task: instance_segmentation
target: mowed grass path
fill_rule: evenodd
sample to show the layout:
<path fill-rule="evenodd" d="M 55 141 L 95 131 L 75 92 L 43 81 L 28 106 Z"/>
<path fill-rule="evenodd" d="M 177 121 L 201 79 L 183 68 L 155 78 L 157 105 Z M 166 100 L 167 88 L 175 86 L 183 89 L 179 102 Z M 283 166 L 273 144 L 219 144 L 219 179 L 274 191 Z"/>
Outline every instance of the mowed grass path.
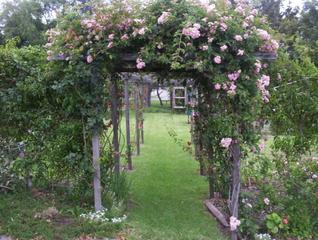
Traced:
<path fill-rule="evenodd" d="M 206 198 L 208 190 L 207 182 L 204 177 L 199 176 L 198 171 L 198 163 L 194 161 L 190 154 L 183 151 L 181 146 L 175 143 L 172 137 L 169 136 L 168 130 L 172 129 L 178 134 L 178 138 L 183 138 L 185 143 L 190 139 L 189 126 L 186 122 L 186 116 L 166 113 L 145 113 L 145 143 L 142 147 L 140 156 L 133 158 L 134 170 L 128 174 L 130 180 L 132 185 L 132 207 L 130 211 L 128 224 L 131 226 L 130 239 L 155 240 L 221 240 L 228 239 L 222 235 L 218 229 L 216 222 L 205 209 L 202 201 Z"/>

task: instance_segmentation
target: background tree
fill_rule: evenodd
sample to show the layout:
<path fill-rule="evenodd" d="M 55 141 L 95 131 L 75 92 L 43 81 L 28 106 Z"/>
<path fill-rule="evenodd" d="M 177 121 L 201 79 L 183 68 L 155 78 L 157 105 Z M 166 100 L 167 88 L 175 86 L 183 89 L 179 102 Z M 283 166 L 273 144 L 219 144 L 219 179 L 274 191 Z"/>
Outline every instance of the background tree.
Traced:
<path fill-rule="evenodd" d="M 44 34 L 46 30 L 55 26 L 55 17 L 58 11 L 62 11 L 63 7 L 68 1 L 64 0 L 47 0 L 43 1 L 35 0 L 19 0 L 14 2 L 6 1 L 2 6 L 2 10 L 0 14 L 0 30 L 2 33 L 4 39 L 7 40 L 18 36 L 21 40 L 21 45 L 34 45 L 41 44 L 45 43 L 45 38 Z M 1 42 L 1 36 L 0 38 L 0 44 Z"/>

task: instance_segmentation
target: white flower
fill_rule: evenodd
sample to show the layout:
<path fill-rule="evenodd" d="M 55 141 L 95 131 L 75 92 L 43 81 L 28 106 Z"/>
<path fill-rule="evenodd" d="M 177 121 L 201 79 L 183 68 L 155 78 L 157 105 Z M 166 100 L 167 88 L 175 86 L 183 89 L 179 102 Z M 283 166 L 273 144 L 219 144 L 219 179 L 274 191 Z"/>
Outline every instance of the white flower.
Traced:
<path fill-rule="evenodd" d="M 237 55 L 240 56 L 244 55 L 244 50 L 240 49 L 239 48 Z"/>
<path fill-rule="evenodd" d="M 143 35 L 144 35 L 146 30 L 143 26 L 142 28 L 138 30 L 138 34 Z"/>
<path fill-rule="evenodd" d="M 312 179 L 318 179 L 318 176 L 315 174 L 313 174 L 312 177 Z"/>
<path fill-rule="evenodd" d="M 270 203 L 270 202 L 269 198 L 265 197 L 267 198 L 263 198 L 265 199 L 263 200 L 266 205 L 269 205 Z"/>
<path fill-rule="evenodd" d="M 230 146 L 232 142 L 232 138 L 222 138 L 221 142 L 220 143 L 221 146 L 225 148 L 229 148 L 229 146 Z"/>
<path fill-rule="evenodd" d="M 200 29 L 201 27 L 202 26 L 198 23 L 194 23 L 196 24 L 193 24 L 193 27 L 197 29 Z"/>
<path fill-rule="evenodd" d="M 235 231 L 240 224 L 241 223 L 240 220 L 239 221 L 236 217 L 232 216 L 230 218 L 230 229 L 231 231 Z"/>
<path fill-rule="evenodd" d="M 94 222 L 105 222 L 120 223 L 127 219 L 127 216 L 125 215 L 121 216 L 123 217 L 118 217 L 108 218 L 106 215 L 108 211 L 108 210 L 106 207 L 105 209 L 100 211 L 94 212 L 90 212 L 86 214 L 80 214 L 80 217 Z"/>
<path fill-rule="evenodd" d="M 208 45 L 203 45 L 202 48 L 203 51 L 207 51 L 208 49 Z"/>
<path fill-rule="evenodd" d="M 256 240 L 272 240 L 271 236 L 270 235 L 270 234 L 265 233 L 263 234 L 256 234 L 255 237 Z"/>

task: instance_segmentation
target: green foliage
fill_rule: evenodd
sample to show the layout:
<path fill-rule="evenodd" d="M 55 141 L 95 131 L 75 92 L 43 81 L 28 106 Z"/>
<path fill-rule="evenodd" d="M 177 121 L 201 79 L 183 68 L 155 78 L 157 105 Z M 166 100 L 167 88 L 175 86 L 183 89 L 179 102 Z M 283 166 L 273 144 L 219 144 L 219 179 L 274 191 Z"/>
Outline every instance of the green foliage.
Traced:
<path fill-rule="evenodd" d="M 276 64 L 270 70 L 273 79 L 272 90 L 272 99 L 269 110 L 271 121 L 271 126 L 275 135 L 283 135 L 276 139 L 276 147 L 287 153 L 283 148 L 289 141 L 288 145 L 293 145 L 294 149 L 289 153 L 298 155 L 316 147 L 317 141 L 317 132 L 316 130 L 318 125 L 317 118 L 318 114 L 317 101 L 318 99 L 317 90 L 318 69 L 313 65 L 307 57 L 300 60 L 290 60 L 286 54 L 281 54 L 281 55 Z M 285 143 L 280 144 L 281 140 L 280 139 L 286 138 Z"/>
<path fill-rule="evenodd" d="M 283 228 L 282 219 L 278 214 L 274 212 L 266 216 L 266 227 L 268 228 L 269 232 L 274 233 L 272 234 L 277 234 L 279 230 Z"/>

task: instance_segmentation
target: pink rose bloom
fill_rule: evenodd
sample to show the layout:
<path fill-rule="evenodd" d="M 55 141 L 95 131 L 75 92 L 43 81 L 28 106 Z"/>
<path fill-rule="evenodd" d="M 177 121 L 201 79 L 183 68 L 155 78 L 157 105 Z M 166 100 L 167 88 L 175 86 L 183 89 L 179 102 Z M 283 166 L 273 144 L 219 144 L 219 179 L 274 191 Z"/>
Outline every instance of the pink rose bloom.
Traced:
<path fill-rule="evenodd" d="M 116 34 L 109 34 L 108 38 L 109 40 L 113 40 L 115 35 Z"/>
<path fill-rule="evenodd" d="M 166 12 L 164 11 L 158 19 L 158 21 L 157 19 L 158 24 L 163 24 L 167 22 L 169 17 L 171 14 L 170 12 Z"/>
<path fill-rule="evenodd" d="M 264 142 L 260 142 L 262 143 L 258 143 L 260 144 L 258 145 L 260 149 L 261 152 L 265 150 L 265 143 Z"/>
<path fill-rule="evenodd" d="M 238 5 L 235 10 L 236 12 L 242 15 L 244 15 L 244 8 L 240 5 Z"/>
<path fill-rule="evenodd" d="M 246 16 L 246 21 L 253 22 L 254 21 L 254 17 L 255 16 L 251 15 L 247 17 Z"/>
<path fill-rule="evenodd" d="M 241 35 L 236 35 L 235 34 L 234 39 L 239 42 L 243 41 L 243 39 Z"/>
<path fill-rule="evenodd" d="M 229 80 L 234 81 L 236 81 L 240 76 L 241 70 L 239 70 L 232 73 L 229 73 L 228 76 Z"/>
<path fill-rule="evenodd" d="M 262 97 L 262 98 L 265 103 L 268 103 L 269 101 L 269 96 L 265 95 Z"/>
<path fill-rule="evenodd" d="M 90 55 L 88 55 L 86 59 L 87 63 L 92 63 L 93 61 L 93 57 Z"/>
<path fill-rule="evenodd" d="M 270 81 L 270 77 L 266 75 L 262 75 L 260 79 L 257 82 L 257 86 L 259 89 L 262 95 L 262 98 L 264 102 L 268 103 L 269 101 L 269 92 L 266 88 L 268 85 L 269 87 Z"/>
<path fill-rule="evenodd" d="M 220 64 L 221 62 L 221 57 L 220 56 L 216 56 L 215 58 L 214 56 L 214 61 L 216 64 Z"/>
<path fill-rule="evenodd" d="M 200 37 L 201 35 L 199 29 L 195 27 L 191 27 L 187 28 L 183 28 L 182 33 L 182 34 L 186 36 L 190 36 L 192 39 L 196 39 Z"/>
<path fill-rule="evenodd" d="M 221 22 L 220 25 L 221 31 L 225 32 L 228 28 L 228 27 L 225 23 Z"/>
<path fill-rule="evenodd" d="M 143 35 L 145 34 L 145 28 L 143 26 L 142 28 L 138 30 L 138 34 Z"/>
<path fill-rule="evenodd" d="M 122 41 L 128 40 L 129 38 L 130 37 L 126 34 L 124 34 L 121 38 Z"/>
<path fill-rule="evenodd" d="M 242 25 L 243 28 L 246 28 L 250 25 L 248 23 L 244 21 Z"/>
<path fill-rule="evenodd" d="M 113 42 L 109 42 L 109 44 L 107 46 L 108 50 L 109 49 L 113 47 Z"/>
<path fill-rule="evenodd" d="M 228 46 L 226 45 L 224 45 L 220 47 L 220 50 L 223 52 L 228 49 Z"/>
<path fill-rule="evenodd" d="M 225 148 L 229 148 L 229 146 L 230 146 L 232 142 L 232 138 L 222 138 L 221 142 L 220 143 L 221 146 Z"/>
<path fill-rule="evenodd" d="M 256 16 L 258 14 L 258 10 L 257 9 L 253 9 L 251 12 L 252 15 Z"/>
<path fill-rule="evenodd" d="M 269 33 L 265 30 L 261 29 L 257 29 L 257 34 L 262 40 L 267 41 L 271 39 L 271 37 Z"/>
<path fill-rule="evenodd" d="M 276 53 L 279 47 L 279 43 L 275 40 L 272 39 L 268 41 L 262 46 L 261 46 L 260 50 L 261 52 Z"/>
<path fill-rule="evenodd" d="M 259 73 L 262 68 L 262 64 L 258 61 L 254 64 L 256 68 L 255 71 L 257 73 Z"/>
<path fill-rule="evenodd" d="M 234 82 L 231 82 L 231 84 L 228 91 L 227 90 L 227 94 L 231 95 L 235 95 L 236 93 L 236 89 L 237 87 Z"/>
<path fill-rule="evenodd" d="M 214 85 L 214 89 L 216 90 L 220 90 L 221 88 L 221 84 L 218 83 Z"/>
<path fill-rule="evenodd" d="M 138 68 L 136 69 L 143 69 L 146 65 L 144 61 L 140 58 L 137 58 L 136 63 L 137 63 L 136 67 Z"/>
<path fill-rule="evenodd" d="M 237 55 L 240 56 L 244 55 L 244 50 L 239 49 Z"/>
<path fill-rule="evenodd" d="M 261 80 L 262 84 L 265 86 L 269 86 L 270 82 L 270 76 L 266 75 L 262 75 Z"/>

